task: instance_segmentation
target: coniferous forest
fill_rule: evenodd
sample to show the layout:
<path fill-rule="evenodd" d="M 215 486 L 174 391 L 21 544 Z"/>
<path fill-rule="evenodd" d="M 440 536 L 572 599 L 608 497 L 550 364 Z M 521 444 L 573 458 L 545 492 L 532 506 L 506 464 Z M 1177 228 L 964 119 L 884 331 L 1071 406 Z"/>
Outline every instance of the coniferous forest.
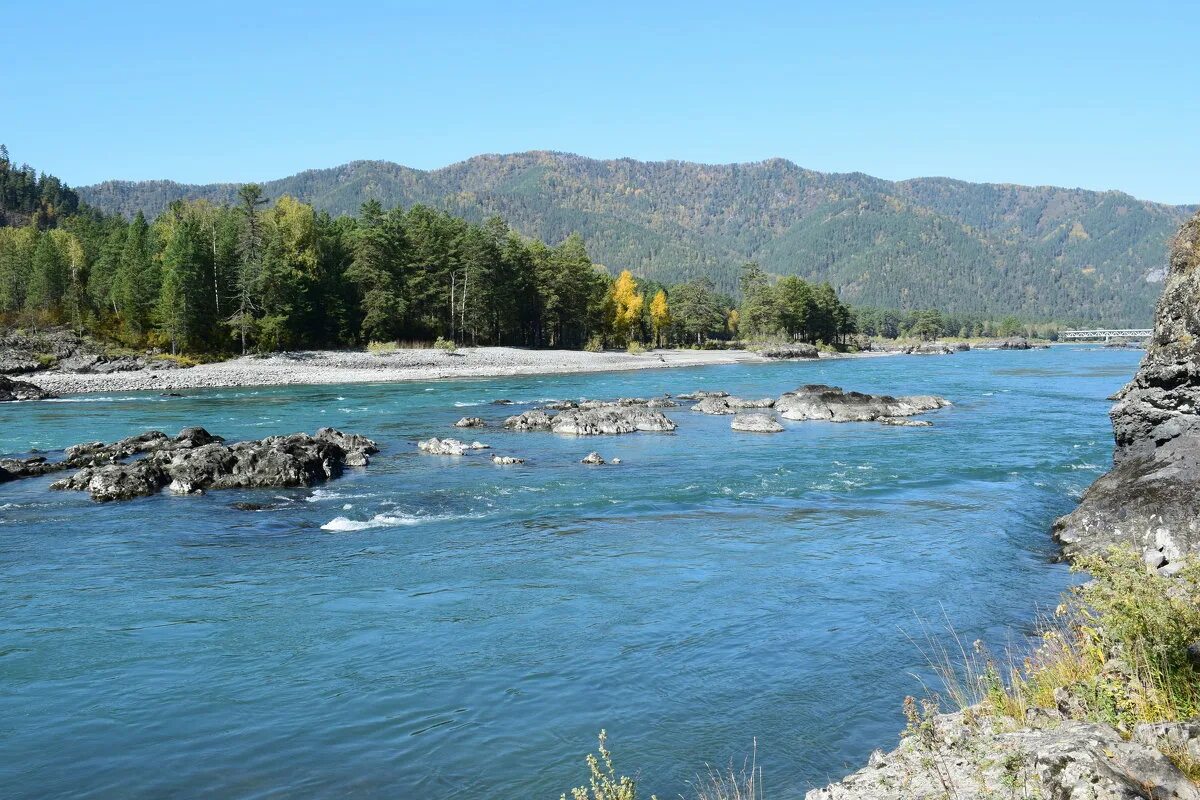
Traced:
<path fill-rule="evenodd" d="M 103 213 L 80 202 L 77 194 L 56 178 L 13 163 L 5 150 L 0 165 L 4 226 L 0 228 L 0 312 L 7 323 L 34 327 L 62 324 L 128 346 L 150 346 L 174 353 L 213 354 L 364 345 L 373 342 L 445 340 L 460 343 L 572 348 L 626 346 L 631 343 L 694 344 L 751 333 L 833 343 L 853 331 L 853 317 L 829 284 L 813 286 L 791 276 L 780 283 L 781 298 L 739 328 L 735 302 L 703 277 L 669 286 L 635 278 L 626 270 L 615 276 L 592 262 L 578 233 L 552 245 L 518 235 L 498 216 L 476 224 L 424 205 L 386 209 L 377 201 L 364 202 L 357 215 L 331 216 L 291 197 L 267 198 L 258 184 L 240 186 L 232 203 L 174 200 L 155 218 Z M 751 265 L 756 299 L 776 291 L 766 275 Z"/>

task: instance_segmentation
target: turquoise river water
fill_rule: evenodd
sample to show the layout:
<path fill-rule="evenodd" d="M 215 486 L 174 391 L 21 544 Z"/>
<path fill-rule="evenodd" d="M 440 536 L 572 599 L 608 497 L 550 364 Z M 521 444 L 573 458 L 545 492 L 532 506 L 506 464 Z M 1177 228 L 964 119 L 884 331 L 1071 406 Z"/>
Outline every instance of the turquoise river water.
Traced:
<path fill-rule="evenodd" d="M 895 744 L 903 698 L 928 680 L 922 628 L 952 625 L 964 641 L 1019 642 L 1073 578 L 1054 558 L 1049 525 L 1109 463 L 1112 449 L 1106 398 L 1133 374 L 1138 352 L 1064 347 L 1047 350 L 416 383 L 191 391 L 183 399 L 129 393 L 0 406 L 0 454 L 199 424 L 232 440 L 331 426 L 376 437 L 383 449 L 370 466 L 314 490 L 240 491 L 94 505 L 84 494 L 47 492 L 49 477 L 0 485 L 0 795 L 17 798 L 302 797 L 553 798 L 585 778 L 584 757 L 605 727 L 620 770 L 639 774 L 645 796 L 676 797 L 706 764 L 740 763 L 755 743 L 770 797 L 790 798 L 861 765 L 873 748 Z M 678 432 L 583 439 L 489 429 L 466 432 L 529 463 L 497 468 L 485 455 L 454 458 L 418 454 L 416 439 L 456 434 L 452 422 L 466 412 L 494 422 L 544 398 L 634 396 L 717 388 L 746 397 L 769 396 L 814 381 L 870 392 L 942 394 L 955 405 L 929 416 L 933 429 L 790 422 L 778 436 L 731 432 L 728 419 L 672 409 Z M 588 468 L 578 461 L 593 448 L 623 464 Z M 236 501 L 267 502 L 265 511 L 237 510 Z"/>

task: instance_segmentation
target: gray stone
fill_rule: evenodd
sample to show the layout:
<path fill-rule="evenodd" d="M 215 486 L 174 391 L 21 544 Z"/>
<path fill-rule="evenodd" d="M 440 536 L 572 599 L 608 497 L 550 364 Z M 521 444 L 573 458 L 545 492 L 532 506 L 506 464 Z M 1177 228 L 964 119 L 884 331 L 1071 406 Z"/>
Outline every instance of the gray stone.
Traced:
<path fill-rule="evenodd" d="M 493 463 L 500 465 L 513 465 L 526 463 L 524 458 L 508 456 L 494 455 L 492 458 Z"/>
<path fill-rule="evenodd" d="M 505 428 L 516 431 L 547 431 L 551 429 L 555 417 L 541 409 L 534 409 L 507 418 L 504 423 Z"/>
<path fill-rule="evenodd" d="M 873 755 L 867 767 L 826 788 L 810 790 L 806 800 L 967 800 L 1016 797 L 1058 798 L 1062 800 L 1133 800 L 1137 798 L 1200 800 L 1199 789 L 1155 746 L 1139 741 L 1125 741 L 1115 729 L 1107 725 L 1060 719 L 1053 715 L 1030 715 L 1022 725 L 1010 719 L 988 716 L 976 708 L 966 712 L 932 716 L 919 731 L 903 739 L 899 747 L 887 754 Z"/>
<path fill-rule="evenodd" d="M 13 379 L 0 374 L 0 402 L 53 399 L 57 396 L 52 393 L 44 390 L 30 382 Z"/>
<path fill-rule="evenodd" d="M 585 456 L 581 461 L 581 463 L 591 465 L 603 465 L 607 462 L 596 452 L 594 451 Z"/>
<path fill-rule="evenodd" d="M 776 433 L 781 432 L 785 429 L 772 414 L 759 412 L 742 412 L 735 415 L 731 421 L 731 429 L 735 431 L 766 433 Z"/>
<path fill-rule="evenodd" d="M 580 436 L 599 435 L 614 435 L 638 432 L 668 432 L 676 430 L 676 424 L 660 411 L 636 406 L 603 406 L 592 409 L 580 409 L 562 412 L 553 419 L 551 429 L 554 433 Z"/>
<path fill-rule="evenodd" d="M 450 438 L 444 439 L 435 437 L 418 442 L 418 446 L 421 451 L 431 454 L 461 456 L 477 450 L 490 449 L 490 446 L 479 442 L 466 443 L 459 440 Z"/>
<path fill-rule="evenodd" d="M 785 418 L 793 420 L 820 420 L 838 422 L 874 421 L 892 418 L 906 417 L 942 408 L 951 404 L 943 398 L 930 395 L 919 395 L 896 397 L 885 395 L 872 395 L 855 392 L 844 392 L 841 388 L 824 385 L 807 385 L 792 392 L 786 393 L 776 401 L 775 407 Z"/>
<path fill-rule="evenodd" d="M 464 416 L 455 423 L 455 427 L 462 428 L 476 428 L 485 427 L 486 425 L 485 421 L 481 418 L 477 417 L 468 417 Z"/>

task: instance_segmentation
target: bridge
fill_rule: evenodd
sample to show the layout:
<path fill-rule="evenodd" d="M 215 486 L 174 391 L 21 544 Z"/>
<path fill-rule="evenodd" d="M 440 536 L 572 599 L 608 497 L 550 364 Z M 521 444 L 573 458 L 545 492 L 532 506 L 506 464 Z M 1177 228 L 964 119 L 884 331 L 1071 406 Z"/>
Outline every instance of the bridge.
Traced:
<path fill-rule="evenodd" d="M 1063 340 L 1102 340 L 1107 342 L 1113 339 L 1149 339 L 1152 334 L 1152 329 L 1095 329 L 1093 330 L 1065 330 L 1059 332 L 1059 338 Z"/>

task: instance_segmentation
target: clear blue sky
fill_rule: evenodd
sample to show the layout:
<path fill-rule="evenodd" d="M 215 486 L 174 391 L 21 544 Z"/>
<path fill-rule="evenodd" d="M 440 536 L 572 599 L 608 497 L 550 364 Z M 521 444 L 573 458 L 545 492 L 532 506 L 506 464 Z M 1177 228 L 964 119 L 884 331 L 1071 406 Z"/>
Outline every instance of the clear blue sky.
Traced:
<path fill-rule="evenodd" d="M 982 3 L 823 2 L 819 3 L 570 3 L 258 3 L 21 2 L 8 5 L 0 61 L 1 137 L 16 157 L 79 185 L 104 179 L 263 180 L 355 159 L 387 159 L 422 168 L 439 167 L 480 153 L 554 149 L 594 156 L 727 162 L 782 157 L 822 171 L 861 171 L 886 178 L 943 175 L 972 180 L 1122 189 L 1147 200 L 1200 203 L 1200 4 L 1194 2 Z"/>

